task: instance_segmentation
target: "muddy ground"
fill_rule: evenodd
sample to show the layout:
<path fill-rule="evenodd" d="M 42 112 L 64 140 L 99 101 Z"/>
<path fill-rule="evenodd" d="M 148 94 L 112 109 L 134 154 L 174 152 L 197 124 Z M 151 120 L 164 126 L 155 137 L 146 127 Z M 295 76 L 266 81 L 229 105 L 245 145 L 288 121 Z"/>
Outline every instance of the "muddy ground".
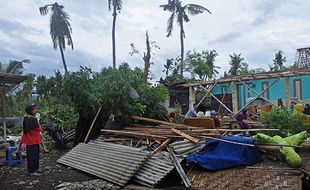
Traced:
<path fill-rule="evenodd" d="M 40 153 L 40 170 L 42 170 L 43 174 L 42 176 L 29 176 L 27 172 L 27 163 L 25 162 L 22 167 L 17 167 L 9 168 L 5 166 L 0 166 L 0 190 L 12 190 L 16 189 L 20 190 L 25 189 L 54 189 L 55 187 L 63 182 L 79 182 L 96 179 L 95 177 L 90 175 L 67 167 L 59 164 L 58 165 L 56 161 L 63 155 L 68 151 L 51 148 L 49 153 Z"/>

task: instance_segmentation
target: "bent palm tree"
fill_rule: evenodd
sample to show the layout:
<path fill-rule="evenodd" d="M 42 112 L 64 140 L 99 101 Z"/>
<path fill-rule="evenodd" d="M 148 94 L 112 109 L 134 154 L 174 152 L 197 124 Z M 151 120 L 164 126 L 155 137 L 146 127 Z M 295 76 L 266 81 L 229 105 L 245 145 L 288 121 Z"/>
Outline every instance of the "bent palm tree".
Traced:
<path fill-rule="evenodd" d="M 57 2 L 53 4 L 49 4 L 39 8 L 41 15 L 45 16 L 46 15 L 51 11 L 50 24 L 50 33 L 52 40 L 54 49 L 56 49 L 59 47 L 65 72 L 65 73 L 69 73 L 68 72 L 63 50 L 64 51 L 66 47 L 66 40 L 69 47 L 70 45 L 73 51 L 73 41 L 71 36 L 72 30 L 71 25 L 69 21 L 70 19 L 68 14 L 63 10 L 64 6 L 60 5 Z"/>
<path fill-rule="evenodd" d="M 0 72 L 9 73 L 20 75 L 23 74 L 24 69 L 23 64 L 24 63 L 30 63 L 30 60 L 26 59 L 21 61 L 14 60 L 10 60 L 8 64 L 4 64 L 0 63 Z"/>
<path fill-rule="evenodd" d="M 119 13 L 122 8 L 122 0 L 108 0 L 108 7 L 110 12 L 113 6 L 113 11 L 112 15 L 113 17 L 112 34 L 112 48 L 113 50 L 112 49 L 113 56 L 112 54 L 113 62 L 113 67 L 115 70 L 116 66 L 116 56 L 115 39 L 115 27 L 116 23 L 117 11 L 119 11 Z"/>
<path fill-rule="evenodd" d="M 168 0 L 168 4 L 160 5 L 160 7 L 162 7 L 164 11 L 168 11 L 172 13 L 168 20 L 167 27 L 167 37 L 170 37 L 172 33 L 173 29 L 173 24 L 175 17 L 176 17 L 178 25 L 180 26 L 180 33 L 181 53 L 181 62 L 180 69 L 181 75 L 183 78 L 183 74 L 184 54 L 184 40 L 185 36 L 184 27 L 184 21 L 189 22 L 190 20 L 188 14 L 193 15 L 193 16 L 205 12 L 205 11 L 211 14 L 212 14 L 208 9 L 202 6 L 195 4 L 187 4 L 183 6 L 182 7 L 182 2 L 179 0 Z"/>

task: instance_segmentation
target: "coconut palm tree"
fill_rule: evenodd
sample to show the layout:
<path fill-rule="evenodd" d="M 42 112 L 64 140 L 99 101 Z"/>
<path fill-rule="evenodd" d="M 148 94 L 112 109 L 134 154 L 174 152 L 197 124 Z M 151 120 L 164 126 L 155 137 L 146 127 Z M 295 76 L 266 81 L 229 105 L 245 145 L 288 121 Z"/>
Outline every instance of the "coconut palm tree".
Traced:
<path fill-rule="evenodd" d="M 17 89 L 17 87 L 7 87 L 3 90 L 5 90 L 5 96 L 0 97 L 0 101 L 1 103 L 4 97 L 6 100 L 5 106 L 6 114 L 10 115 L 11 114 L 19 109 L 21 104 L 19 103 L 21 102 L 16 101 L 16 96 L 13 96 L 11 93 Z M 31 62 L 27 59 L 21 61 L 15 60 L 10 60 L 9 63 L 4 63 L 3 65 L 0 61 L 0 72 L 9 73 L 18 75 L 22 75 L 24 70 L 23 63 L 29 63 Z"/>
<path fill-rule="evenodd" d="M 240 74 L 244 74 L 248 71 L 246 71 L 248 66 L 246 62 L 245 63 L 245 59 L 241 56 L 240 52 L 239 54 L 233 53 L 233 55 L 229 55 L 230 57 L 230 63 L 229 61 L 230 68 L 228 72 L 231 76 L 235 76 Z"/>
<path fill-rule="evenodd" d="M 122 8 L 122 0 L 108 0 L 108 5 L 109 11 L 111 11 L 113 7 L 113 11 L 112 15 L 113 17 L 112 34 L 112 45 L 113 53 L 112 51 L 113 55 L 112 54 L 113 61 L 113 67 L 115 70 L 116 66 L 116 56 L 115 39 L 115 28 L 116 22 L 117 12 L 120 12 Z"/>
<path fill-rule="evenodd" d="M 50 11 L 51 12 L 50 23 L 50 33 L 52 40 L 54 49 L 56 49 L 59 47 L 65 72 L 66 73 L 68 73 L 68 71 L 64 55 L 64 51 L 66 47 L 66 40 L 69 47 L 70 45 L 73 51 L 73 41 L 71 36 L 72 32 L 72 30 L 71 25 L 69 21 L 70 19 L 68 14 L 63 10 L 64 6 L 60 5 L 57 2 L 53 4 L 48 4 L 44 6 L 39 8 L 41 15 L 46 16 L 49 12 Z"/>
<path fill-rule="evenodd" d="M 190 20 L 188 14 L 193 16 L 205 12 L 205 11 L 211 14 L 212 14 L 208 9 L 200 5 L 194 4 L 187 4 L 183 6 L 181 1 L 179 0 L 168 0 L 168 4 L 160 5 L 160 7 L 162 7 L 164 11 L 168 11 L 172 13 L 168 20 L 167 27 L 167 37 L 170 37 L 172 33 L 173 29 L 174 18 L 175 19 L 176 19 L 178 24 L 180 27 L 180 33 L 181 53 L 180 73 L 182 77 L 183 76 L 183 72 L 184 54 L 184 40 L 185 36 L 184 27 L 184 22 L 189 22 Z"/>
<path fill-rule="evenodd" d="M 23 63 L 30 63 L 30 60 L 26 59 L 21 61 L 14 60 L 10 60 L 8 64 L 4 64 L 0 63 L 0 72 L 9 73 L 20 75 L 22 74 L 24 70 Z"/>

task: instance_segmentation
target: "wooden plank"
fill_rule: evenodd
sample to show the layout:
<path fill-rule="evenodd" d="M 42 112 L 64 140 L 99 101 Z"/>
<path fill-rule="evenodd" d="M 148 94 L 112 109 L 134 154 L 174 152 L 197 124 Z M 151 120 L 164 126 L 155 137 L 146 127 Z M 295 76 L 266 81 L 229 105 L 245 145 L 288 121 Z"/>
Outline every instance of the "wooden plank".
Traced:
<path fill-rule="evenodd" d="M 177 134 L 183 137 L 196 144 L 199 143 L 199 139 L 197 139 L 181 131 L 174 128 L 173 128 L 170 130 Z"/>
<path fill-rule="evenodd" d="M 150 122 L 160 124 L 172 126 L 176 126 L 177 127 L 181 126 L 189 128 L 193 128 L 193 126 L 190 126 L 182 124 L 175 123 L 163 121 L 150 118 L 141 117 L 137 116 L 132 116 L 133 119 L 138 120 Z"/>
<path fill-rule="evenodd" d="M 143 133 L 131 132 L 122 131 L 112 130 L 102 129 L 101 132 L 106 133 L 107 133 L 123 136 L 134 137 L 148 139 L 155 140 L 153 139 L 166 140 L 167 138 L 167 137 L 155 135 L 151 135 Z"/>
<path fill-rule="evenodd" d="M 207 139 L 209 139 L 222 142 L 226 143 L 239 145 L 246 146 L 254 147 L 256 145 L 252 144 L 242 143 L 231 141 L 218 138 L 208 137 L 204 137 Z"/>
<path fill-rule="evenodd" d="M 98 110 L 94 119 L 93 120 L 89 130 L 88 131 L 88 132 L 84 140 L 84 143 L 86 143 L 90 134 L 90 132 L 91 132 L 94 125 L 100 112 L 102 108 L 102 105 Z"/>
<path fill-rule="evenodd" d="M 150 157 L 154 156 L 155 155 L 166 147 L 171 141 L 171 139 L 168 139 L 165 141 L 151 153 Z"/>
<path fill-rule="evenodd" d="M 129 141 L 132 139 L 128 138 L 110 138 L 106 139 L 103 139 L 104 142 L 109 142 L 122 141 Z"/>
<path fill-rule="evenodd" d="M 201 132 L 216 131 L 231 132 L 241 132 L 252 131 L 250 132 L 259 131 L 279 131 L 279 129 L 200 129 L 196 130 L 192 130 L 191 132 Z"/>

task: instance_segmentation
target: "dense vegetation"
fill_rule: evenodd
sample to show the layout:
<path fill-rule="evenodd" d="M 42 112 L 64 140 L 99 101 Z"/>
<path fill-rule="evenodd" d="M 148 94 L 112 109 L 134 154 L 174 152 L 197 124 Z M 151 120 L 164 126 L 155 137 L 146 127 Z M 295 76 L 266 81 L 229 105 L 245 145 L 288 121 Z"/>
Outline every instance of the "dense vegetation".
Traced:
<path fill-rule="evenodd" d="M 280 136 L 285 137 L 307 130 L 309 131 L 309 127 L 306 123 L 306 117 L 305 115 L 301 113 L 297 113 L 291 114 L 285 109 L 283 109 L 273 108 L 271 111 L 263 113 L 261 121 L 263 125 L 269 128 L 280 129 Z"/>

